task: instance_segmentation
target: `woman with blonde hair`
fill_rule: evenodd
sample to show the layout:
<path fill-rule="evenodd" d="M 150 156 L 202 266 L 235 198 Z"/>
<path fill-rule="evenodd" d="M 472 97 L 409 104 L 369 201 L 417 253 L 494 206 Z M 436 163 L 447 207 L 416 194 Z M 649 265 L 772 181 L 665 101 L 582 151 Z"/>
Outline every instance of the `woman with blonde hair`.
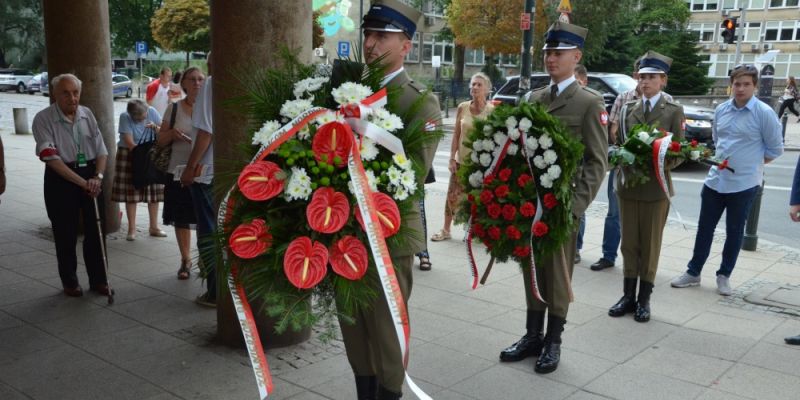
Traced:
<path fill-rule="evenodd" d="M 788 108 L 789 111 L 796 116 L 800 117 L 800 114 L 794 107 L 795 103 L 798 98 L 798 91 L 794 77 L 789 76 L 786 87 L 784 91 L 784 94 L 781 98 L 782 102 L 778 113 L 778 117 L 781 118 L 786 108 Z M 798 122 L 800 122 L 800 118 L 799 117 Z"/>

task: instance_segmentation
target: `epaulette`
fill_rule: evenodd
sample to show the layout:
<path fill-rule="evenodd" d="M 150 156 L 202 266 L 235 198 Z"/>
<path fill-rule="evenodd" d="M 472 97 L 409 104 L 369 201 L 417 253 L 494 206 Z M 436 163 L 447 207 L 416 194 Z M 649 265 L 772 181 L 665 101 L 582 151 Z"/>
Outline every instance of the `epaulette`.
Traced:
<path fill-rule="evenodd" d="M 419 83 L 413 80 L 410 80 L 408 84 L 411 87 L 421 94 L 427 91 L 428 89 L 426 85 Z"/>
<path fill-rule="evenodd" d="M 582 89 L 591 93 L 597 96 L 603 97 L 603 94 L 596 90 L 586 86 L 582 86 Z"/>

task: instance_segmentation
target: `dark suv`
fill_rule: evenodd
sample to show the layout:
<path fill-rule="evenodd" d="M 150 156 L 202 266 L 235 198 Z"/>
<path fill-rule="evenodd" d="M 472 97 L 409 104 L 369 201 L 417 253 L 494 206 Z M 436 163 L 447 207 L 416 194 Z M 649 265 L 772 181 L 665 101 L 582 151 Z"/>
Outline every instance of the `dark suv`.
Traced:
<path fill-rule="evenodd" d="M 609 73 L 588 73 L 588 87 L 600 92 L 603 96 L 607 111 L 610 111 L 617 96 L 621 93 L 635 88 L 637 83 L 632 77 L 623 74 Z M 711 128 L 714 113 L 712 109 L 683 104 L 686 121 L 685 137 L 690 140 L 694 139 L 713 147 Z M 506 83 L 491 97 L 496 103 L 515 104 L 519 81 L 519 76 L 511 76 L 506 78 Z M 533 73 L 531 77 L 531 88 L 535 89 L 543 87 L 549 84 L 550 80 L 549 75 L 542 73 Z"/>

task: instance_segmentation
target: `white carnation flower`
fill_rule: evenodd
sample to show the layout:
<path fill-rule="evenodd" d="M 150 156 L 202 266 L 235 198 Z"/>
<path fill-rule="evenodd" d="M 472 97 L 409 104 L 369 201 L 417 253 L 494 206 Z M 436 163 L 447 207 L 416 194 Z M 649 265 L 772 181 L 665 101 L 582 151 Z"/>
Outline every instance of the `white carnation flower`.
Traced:
<path fill-rule="evenodd" d="M 537 155 L 533 160 L 535 166 L 539 169 L 543 169 L 547 168 L 548 164 L 546 163 L 544 159 L 541 155 Z"/>
<path fill-rule="evenodd" d="M 553 180 L 552 180 L 550 175 L 548 174 L 542 174 L 540 178 L 540 182 L 543 188 L 552 188 L 553 184 Z"/>
<path fill-rule="evenodd" d="M 543 150 L 549 149 L 553 145 L 553 141 L 551 137 L 549 135 L 545 134 L 538 139 L 539 145 Z"/>
<path fill-rule="evenodd" d="M 302 97 L 307 93 L 311 94 L 309 93 L 319 90 L 325 82 L 326 82 L 330 79 L 326 77 L 310 77 L 312 78 L 307 78 L 295 83 L 293 94 L 298 99 Z"/>
<path fill-rule="evenodd" d="M 379 150 L 375 142 L 371 139 L 367 137 L 363 137 L 361 143 L 360 152 L 362 160 L 371 161 L 375 159 L 379 153 Z"/>
<path fill-rule="evenodd" d="M 483 142 L 483 151 L 490 151 L 494 150 L 495 146 L 495 144 L 493 140 L 491 139 L 484 139 Z"/>
<path fill-rule="evenodd" d="M 480 171 L 476 171 L 469 176 L 469 182 L 472 187 L 479 188 L 482 186 L 483 178 L 483 173 Z"/>
<path fill-rule="evenodd" d="M 544 159 L 544 160 L 548 165 L 552 165 L 553 164 L 557 161 L 558 157 L 556 153 L 556 152 L 551 149 L 550 150 L 546 150 L 543 155 Z"/>
<path fill-rule="evenodd" d="M 497 146 L 492 152 L 493 159 L 494 158 L 498 158 L 502 150 L 502 148 L 501 146 Z"/>
<path fill-rule="evenodd" d="M 515 129 L 517 125 L 517 119 L 513 116 L 511 116 L 507 118 L 505 122 L 505 125 L 509 131 Z"/>
<path fill-rule="evenodd" d="M 491 136 L 494 132 L 494 131 L 491 125 L 487 124 L 483 126 L 483 132 L 486 137 Z"/>
<path fill-rule="evenodd" d="M 399 185 L 400 180 L 402 176 L 402 172 L 394 166 L 391 166 L 387 169 L 386 174 L 389 179 L 390 183 L 394 185 Z"/>
<path fill-rule="evenodd" d="M 528 132 L 532 125 L 532 121 L 527 118 L 528 117 L 524 117 L 520 120 L 519 125 L 519 129 L 524 132 L 526 133 Z"/>
<path fill-rule="evenodd" d="M 470 152 L 470 158 L 473 163 L 478 164 L 479 162 L 479 156 L 477 151 L 472 151 L 474 152 Z"/>
<path fill-rule="evenodd" d="M 516 140 L 520 137 L 520 133 L 519 129 L 512 129 L 508 131 L 508 136 L 510 139 L 515 141 Z"/>
<path fill-rule="evenodd" d="M 332 94 L 336 102 L 341 105 L 348 104 L 358 103 L 373 93 L 369 87 L 353 82 L 345 82 L 340 86 L 332 90 Z"/>
<path fill-rule="evenodd" d="M 646 143 L 649 140 L 650 136 L 647 132 L 641 131 L 636 135 L 639 140 Z"/>
<path fill-rule="evenodd" d="M 694 150 L 690 152 L 690 159 L 695 161 L 699 159 L 700 157 L 700 151 L 696 150 Z"/>
<path fill-rule="evenodd" d="M 511 143 L 513 144 L 510 144 L 507 150 L 507 154 L 511 156 L 516 155 L 519 150 L 519 146 L 515 144 Z"/>
<path fill-rule="evenodd" d="M 312 107 L 312 104 L 310 100 L 302 99 L 296 100 L 290 100 L 285 102 L 281 107 L 280 111 L 280 115 L 285 117 L 290 120 L 295 118 L 308 109 Z"/>
<path fill-rule="evenodd" d="M 269 139 L 277 130 L 281 128 L 281 124 L 277 121 L 272 120 L 264 123 L 262 126 L 253 136 L 252 145 L 267 145 Z"/>
<path fill-rule="evenodd" d="M 491 164 L 492 160 L 492 156 L 490 154 L 486 153 L 482 153 L 479 158 L 480 163 L 483 167 L 487 167 Z"/>
<path fill-rule="evenodd" d="M 504 133 L 500 132 L 496 132 L 493 137 L 495 143 L 496 143 L 501 146 L 505 144 L 507 137 Z"/>
<path fill-rule="evenodd" d="M 534 151 L 538 149 L 539 145 L 537 139 L 534 137 L 530 136 L 526 136 L 525 142 L 527 150 L 529 151 L 529 154 L 533 154 Z"/>
<path fill-rule="evenodd" d="M 477 152 L 482 151 L 483 149 L 483 141 L 481 140 L 476 140 L 472 145 L 472 149 Z"/>
<path fill-rule="evenodd" d="M 561 175 L 562 171 L 560 166 L 558 165 L 553 165 L 548 168 L 547 173 L 550 177 L 554 180 L 558 179 Z"/>
<path fill-rule="evenodd" d="M 392 158 L 394 163 L 398 166 L 404 170 L 409 170 L 411 167 L 411 163 L 407 157 L 405 155 L 401 154 L 395 154 Z"/>

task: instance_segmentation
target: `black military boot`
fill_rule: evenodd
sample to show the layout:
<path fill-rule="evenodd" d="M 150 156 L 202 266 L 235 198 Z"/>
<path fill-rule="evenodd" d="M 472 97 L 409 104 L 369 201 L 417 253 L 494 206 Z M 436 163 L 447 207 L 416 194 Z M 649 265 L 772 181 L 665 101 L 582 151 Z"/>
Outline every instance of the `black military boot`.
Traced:
<path fill-rule="evenodd" d="M 535 372 L 542 374 L 550 373 L 557 369 L 560 359 L 561 334 L 563 330 L 566 320 L 549 314 L 548 318 L 547 333 L 544 339 L 544 344 L 543 349 L 535 365 Z"/>
<path fill-rule="evenodd" d="M 637 278 L 624 278 L 623 288 L 624 294 L 622 298 L 608 310 L 608 315 L 612 317 L 620 317 L 628 313 L 634 312 L 636 308 L 636 294 Z"/>
<path fill-rule="evenodd" d="M 526 334 L 520 340 L 500 352 L 500 361 L 507 362 L 511 362 L 520 361 L 530 356 L 538 357 L 541 352 L 543 344 L 543 337 L 542 333 L 544 324 L 545 311 L 527 311 L 526 324 Z"/>
<path fill-rule="evenodd" d="M 378 385 L 376 376 L 355 376 L 357 395 L 357 400 L 375 400 L 378 388 Z"/>
<path fill-rule="evenodd" d="M 653 288 L 654 284 L 644 281 L 640 281 L 639 287 L 638 300 L 636 305 L 636 309 L 634 315 L 634 319 L 638 322 L 649 322 L 651 313 L 649 301 Z"/>
<path fill-rule="evenodd" d="M 401 398 L 403 394 L 393 392 L 385 388 L 381 385 L 378 385 L 377 398 L 377 400 L 397 400 Z"/>

